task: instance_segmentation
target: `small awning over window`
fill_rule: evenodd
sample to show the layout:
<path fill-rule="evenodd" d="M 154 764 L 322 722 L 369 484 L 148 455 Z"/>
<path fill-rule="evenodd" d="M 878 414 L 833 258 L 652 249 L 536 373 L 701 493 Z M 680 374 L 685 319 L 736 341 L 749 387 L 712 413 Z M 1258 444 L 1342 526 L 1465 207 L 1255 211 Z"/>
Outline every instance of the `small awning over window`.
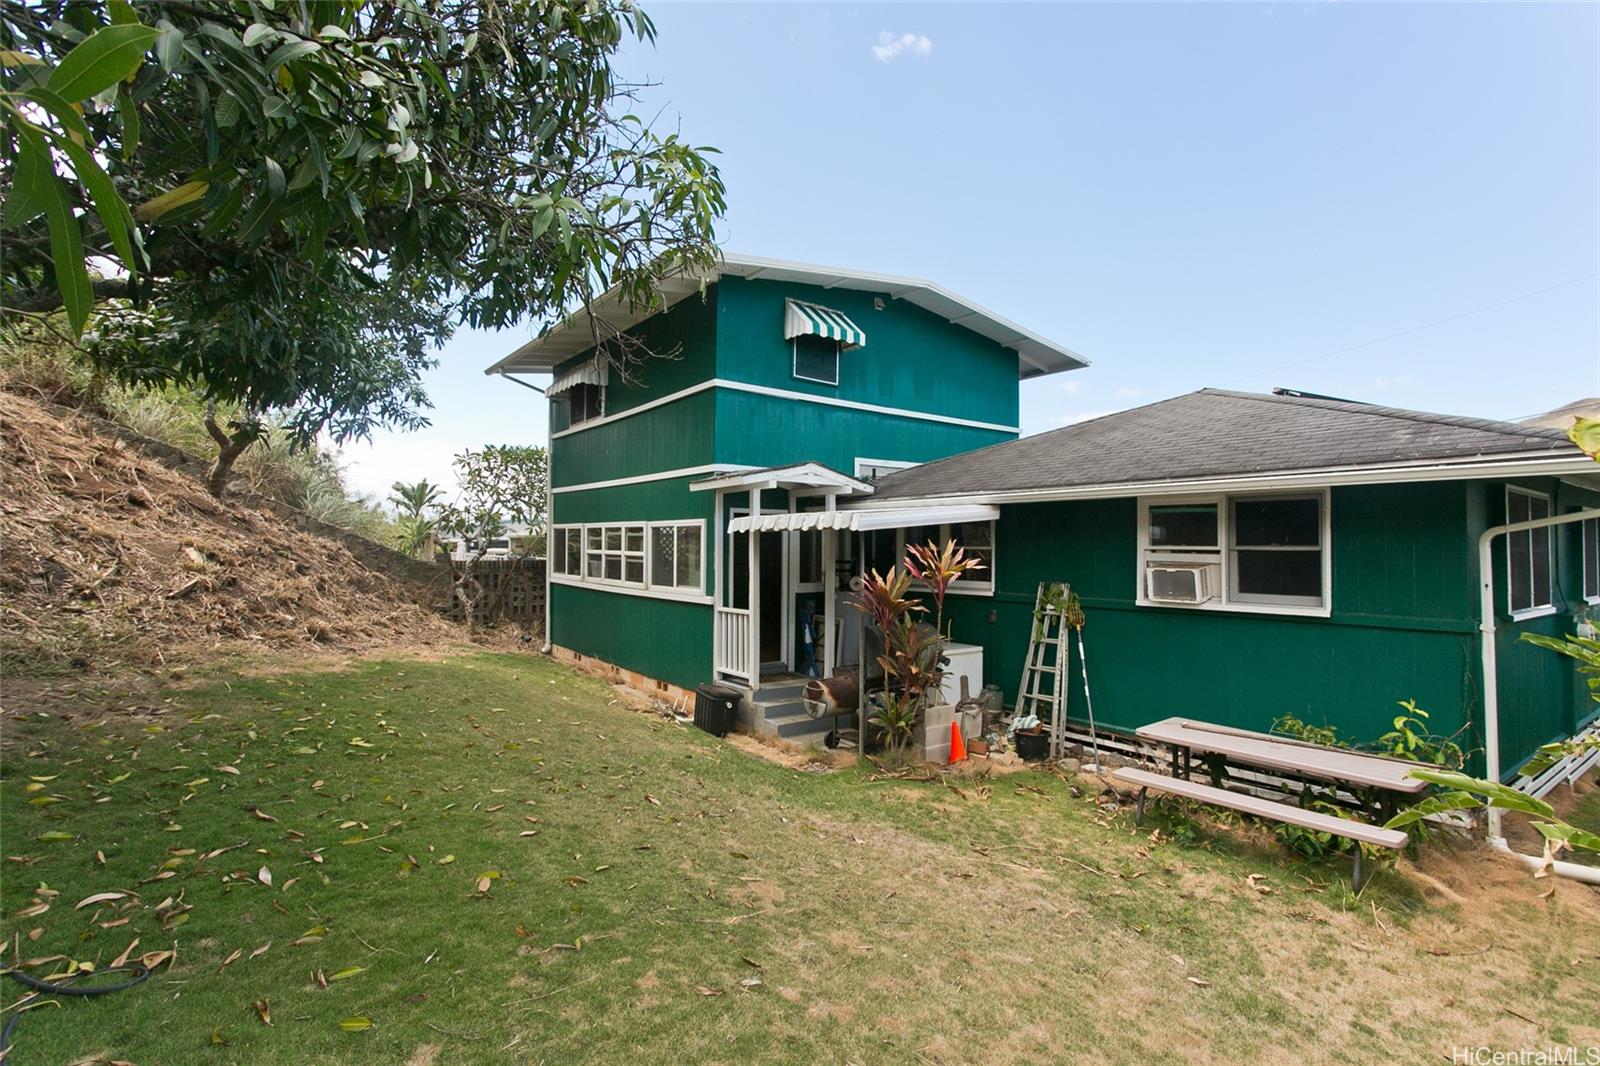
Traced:
<path fill-rule="evenodd" d="M 608 381 L 608 367 L 600 358 L 596 357 L 585 361 L 578 366 L 557 376 L 547 391 L 547 395 L 553 397 L 582 384 L 605 386 Z"/>
<path fill-rule="evenodd" d="M 738 533 L 756 529 L 762 531 L 779 531 L 833 529 L 861 532 L 922 526 L 994 521 L 999 515 L 998 508 L 985 505 L 955 505 L 940 507 L 875 508 L 811 512 L 782 512 L 734 518 L 728 525 L 728 533 Z"/>
<path fill-rule="evenodd" d="M 866 334 L 849 317 L 838 311 L 821 306 L 790 299 L 786 301 L 785 326 L 785 339 L 792 339 L 801 335 L 812 335 L 839 341 L 842 350 L 864 347 L 866 343 Z"/>

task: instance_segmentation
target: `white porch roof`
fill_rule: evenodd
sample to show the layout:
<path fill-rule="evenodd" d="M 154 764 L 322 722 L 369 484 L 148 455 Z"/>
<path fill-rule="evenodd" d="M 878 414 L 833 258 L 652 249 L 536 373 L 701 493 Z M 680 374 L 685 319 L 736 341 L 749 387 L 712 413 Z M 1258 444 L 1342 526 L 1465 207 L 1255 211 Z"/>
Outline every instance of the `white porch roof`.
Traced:
<path fill-rule="evenodd" d="M 689 484 L 691 491 L 745 490 L 770 488 L 831 490 L 838 496 L 869 495 L 875 490 L 870 483 L 843 474 L 820 463 L 809 462 L 784 466 L 738 471 L 719 475 Z"/>
<path fill-rule="evenodd" d="M 861 532 L 919 526 L 993 521 L 999 517 L 999 508 L 985 505 L 956 505 L 939 507 L 916 507 L 800 512 L 782 512 L 734 518 L 727 526 L 729 534 L 751 531 L 799 531 L 827 529 Z"/>

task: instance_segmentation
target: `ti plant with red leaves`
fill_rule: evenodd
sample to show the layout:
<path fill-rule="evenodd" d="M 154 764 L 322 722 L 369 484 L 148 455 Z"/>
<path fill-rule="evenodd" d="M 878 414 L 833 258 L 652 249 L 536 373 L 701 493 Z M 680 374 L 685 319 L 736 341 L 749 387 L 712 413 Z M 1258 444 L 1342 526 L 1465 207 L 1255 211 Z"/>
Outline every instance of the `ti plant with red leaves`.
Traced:
<path fill-rule="evenodd" d="M 870 720 L 887 734 L 892 750 L 902 750 L 930 700 L 942 685 L 943 617 L 944 600 L 949 588 L 965 574 L 983 567 L 981 563 L 965 554 L 952 540 L 941 548 L 934 544 L 910 546 L 902 567 L 891 567 L 886 575 L 873 570 L 852 599 L 854 605 L 869 617 L 884 639 L 884 652 L 875 659 L 884 672 L 886 686 L 880 704 Z M 935 624 L 930 627 L 915 616 L 926 612 L 926 606 L 911 595 L 913 580 L 923 583 L 935 602 Z"/>

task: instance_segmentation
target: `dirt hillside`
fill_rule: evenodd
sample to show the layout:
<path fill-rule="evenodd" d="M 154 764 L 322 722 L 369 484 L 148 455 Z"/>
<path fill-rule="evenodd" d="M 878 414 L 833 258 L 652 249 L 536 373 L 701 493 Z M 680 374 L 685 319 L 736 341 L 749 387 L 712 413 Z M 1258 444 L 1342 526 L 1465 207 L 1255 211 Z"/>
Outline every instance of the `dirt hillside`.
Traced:
<path fill-rule="evenodd" d="M 226 653 L 256 648 L 361 650 L 401 641 L 416 644 L 461 640 L 466 632 L 429 609 L 444 596 L 444 579 L 433 587 L 364 565 L 338 540 L 303 531 L 269 510 L 212 499 L 194 479 L 157 462 L 116 437 L 15 394 L 0 392 L 0 663 L 10 678 L 208 661 Z"/>

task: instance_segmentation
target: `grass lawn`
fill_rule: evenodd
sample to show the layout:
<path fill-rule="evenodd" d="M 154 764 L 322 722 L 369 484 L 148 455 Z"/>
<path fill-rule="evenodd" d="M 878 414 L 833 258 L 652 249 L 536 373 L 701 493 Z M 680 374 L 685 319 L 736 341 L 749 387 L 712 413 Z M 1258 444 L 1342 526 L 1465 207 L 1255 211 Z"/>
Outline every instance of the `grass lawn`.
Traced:
<path fill-rule="evenodd" d="M 1441 1060 L 1457 1044 L 1519 1048 L 1600 1040 L 1600 896 L 1570 883 L 1534 882 L 1510 863 L 1435 847 L 1353 896 L 1345 865 L 1296 864 L 1261 830 L 1208 826 L 1198 836 L 1135 830 L 1127 813 L 1105 814 L 1057 777 L 1027 774 L 947 785 L 788 769 L 625 706 L 608 686 L 533 656 L 478 655 L 444 660 L 369 661 L 329 671 L 213 679 L 140 701 L 140 710 L 34 712 L 10 703 L 3 724 L 3 909 L 6 952 L 109 963 L 138 937 L 134 954 L 176 948 L 177 958 L 136 989 L 24 1014 L 10 1063 L 61 1063 L 95 1055 L 138 1063 L 575 1062 L 1172 1062 Z M 112 891 L 128 896 L 77 908 L 78 902 Z M 23 991 L 6 980 L 7 1005 Z"/>

